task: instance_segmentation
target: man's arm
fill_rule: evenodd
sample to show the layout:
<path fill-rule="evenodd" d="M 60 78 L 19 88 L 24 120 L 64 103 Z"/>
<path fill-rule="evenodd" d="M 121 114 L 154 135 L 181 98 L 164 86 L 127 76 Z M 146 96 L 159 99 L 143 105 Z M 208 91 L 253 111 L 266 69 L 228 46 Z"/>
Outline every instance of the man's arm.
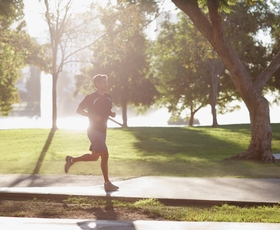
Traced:
<path fill-rule="evenodd" d="M 101 121 L 102 117 L 98 115 L 94 114 L 91 114 L 87 112 L 87 111 L 83 109 L 79 106 L 76 111 L 76 113 L 80 114 L 80 115 L 88 117 L 92 119 L 97 122 Z"/>
<path fill-rule="evenodd" d="M 76 113 L 83 116 L 87 116 L 88 118 L 88 112 L 80 107 L 78 107 L 76 111 Z"/>

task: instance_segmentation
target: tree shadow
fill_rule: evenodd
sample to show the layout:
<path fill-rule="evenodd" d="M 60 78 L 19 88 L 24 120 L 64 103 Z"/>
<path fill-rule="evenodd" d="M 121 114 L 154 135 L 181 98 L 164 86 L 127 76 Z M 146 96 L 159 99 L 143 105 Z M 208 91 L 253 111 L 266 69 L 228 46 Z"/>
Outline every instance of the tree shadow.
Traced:
<path fill-rule="evenodd" d="M 139 151 L 138 154 L 144 157 L 154 156 L 155 152 L 159 156 L 176 160 L 183 160 L 187 157 L 192 157 L 210 160 L 221 160 L 234 154 L 237 152 L 242 152 L 244 147 L 239 143 L 229 138 L 221 138 L 218 136 L 214 136 L 208 133 L 207 130 L 193 128 L 191 129 L 175 127 L 156 127 L 154 128 L 138 127 L 136 128 L 128 128 L 127 131 L 135 137 L 137 141 L 133 143 L 134 147 Z M 239 129 L 238 133 L 242 133 L 244 136 L 248 136 L 250 131 L 247 127 L 243 127 L 243 130 Z M 231 127 L 223 128 L 231 132 L 238 132 Z"/>
<path fill-rule="evenodd" d="M 46 154 L 51 143 L 53 139 L 56 129 L 51 129 L 47 139 L 43 148 L 37 161 L 37 163 L 34 169 L 32 174 L 35 175 L 33 174 L 38 174 L 42 165 L 42 163 Z"/>
<path fill-rule="evenodd" d="M 279 178 L 279 165 L 275 165 L 268 167 L 256 163 L 251 161 L 242 161 L 224 160 L 245 150 L 250 142 L 250 137 L 251 133 L 249 124 L 241 124 L 239 125 L 223 125 L 216 128 L 205 127 L 201 126 L 197 127 L 134 127 L 126 128 L 125 131 L 133 136 L 131 144 L 134 150 L 129 153 L 129 157 L 126 161 L 129 166 L 125 165 L 128 170 L 133 170 L 140 175 L 168 175 L 220 177 L 221 176 L 232 177 L 256 177 L 263 178 L 267 177 L 274 178 Z M 273 151 L 279 152 L 279 148 L 275 147 Z"/>

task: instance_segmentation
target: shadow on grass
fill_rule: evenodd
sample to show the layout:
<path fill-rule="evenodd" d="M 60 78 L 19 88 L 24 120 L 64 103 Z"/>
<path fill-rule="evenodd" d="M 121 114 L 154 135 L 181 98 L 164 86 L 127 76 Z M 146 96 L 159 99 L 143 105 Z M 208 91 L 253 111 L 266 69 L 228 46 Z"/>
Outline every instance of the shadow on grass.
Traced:
<path fill-rule="evenodd" d="M 244 151 L 247 146 L 232 139 L 231 138 L 231 132 L 237 132 L 248 137 L 250 136 L 250 131 L 244 127 L 244 129 L 233 130 L 231 126 L 228 126 L 225 134 L 229 137 L 221 137 L 210 134 L 210 133 L 206 131 L 212 129 L 208 127 L 207 129 L 200 128 L 196 129 L 196 128 L 161 127 L 149 128 L 146 127 L 128 128 L 127 131 L 134 135 L 138 141 L 134 143 L 134 146 L 144 157 L 151 156 L 156 154 L 161 157 L 170 157 L 170 160 L 174 159 L 181 160 L 191 157 L 199 159 L 212 160 L 221 160 Z M 217 133 L 222 131 L 224 130 L 217 130 Z"/>
<path fill-rule="evenodd" d="M 36 167 L 34 169 L 32 174 L 38 174 L 40 170 L 41 166 L 45 156 L 52 141 L 55 133 L 55 129 L 51 129 L 47 139 L 43 148 L 37 161 Z"/>
<path fill-rule="evenodd" d="M 219 176 L 228 177 L 240 177 L 279 178 L 280 169 L 279 165 L 262 165 L 244 161 L 223 161 L 228 157 L 239 154 L 246 149 L 249 145 L 251 135 L 250 132 L 250 125 L 233 125 L 219 126 L 218 128 L 204 127 L 152 127 L 134 127 L 128 128 L 125 130 L 137 138 L 133 145 L 136 150 L 135 154 L 143 158 L 137 161 L 131 160 L 126 161 L 128 173 L 133 168 L 140 175 L 161 175 L 213 177 Z"/>

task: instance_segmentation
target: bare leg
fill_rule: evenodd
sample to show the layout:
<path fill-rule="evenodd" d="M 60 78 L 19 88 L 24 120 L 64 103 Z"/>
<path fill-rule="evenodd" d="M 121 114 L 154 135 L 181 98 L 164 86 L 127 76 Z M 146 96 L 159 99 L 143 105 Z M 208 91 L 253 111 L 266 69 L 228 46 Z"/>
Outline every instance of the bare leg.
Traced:
<path fill-rule="evenodd" d="M 72 159 L 72 163 L 75 163 L 81 161 L 96 161 L 98 160 L 100 155 L 98 154 L 100 153 L 94 153 L 92 152 L 91 154 L 89 153 L 76 157 L 73 157 Z"/>
<path fill-rule="evenodd" d="M 108 162 L 109 156 L 108 151 L 102 151 L 101 153 L 100 151 L 101 161 L 101 168 L 105 183 L 108 182 L 109 182 L 108 169 Z"/>
<path fill-rule="evenodd" d="M 89 153 L 76 157 L 66 156 L 66 163 L 64 167 L 65 173 L 68 173 L 69 170 L 72 165 L 77 162 L 82 161 L 96 161 L 98 160 L 100 156 L 99 153 L 94 153 L 90 154 Z"/>
<path fill-rule="evenodd" d="M 104 188 L 106 192 L 111 191 L 115 191 L 119 189 L 119 187 L 114 185 L 109 181 L 108 170 L 108 164 L 109 154 L 107 150 L 105 151 L 100 152 L 101 160 L 101 168 L 104 179 Z"/>

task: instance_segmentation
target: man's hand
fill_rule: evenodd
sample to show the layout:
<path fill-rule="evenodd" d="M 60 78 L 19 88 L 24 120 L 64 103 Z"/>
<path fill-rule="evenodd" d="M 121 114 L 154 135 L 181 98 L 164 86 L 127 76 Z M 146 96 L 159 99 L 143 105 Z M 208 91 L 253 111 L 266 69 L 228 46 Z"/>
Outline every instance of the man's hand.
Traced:
<path fill-rule="evenodd" d="M 112 111 L 111 110 L 110 116 L 114 118 L 116 115 L 116 113 Z"/>

